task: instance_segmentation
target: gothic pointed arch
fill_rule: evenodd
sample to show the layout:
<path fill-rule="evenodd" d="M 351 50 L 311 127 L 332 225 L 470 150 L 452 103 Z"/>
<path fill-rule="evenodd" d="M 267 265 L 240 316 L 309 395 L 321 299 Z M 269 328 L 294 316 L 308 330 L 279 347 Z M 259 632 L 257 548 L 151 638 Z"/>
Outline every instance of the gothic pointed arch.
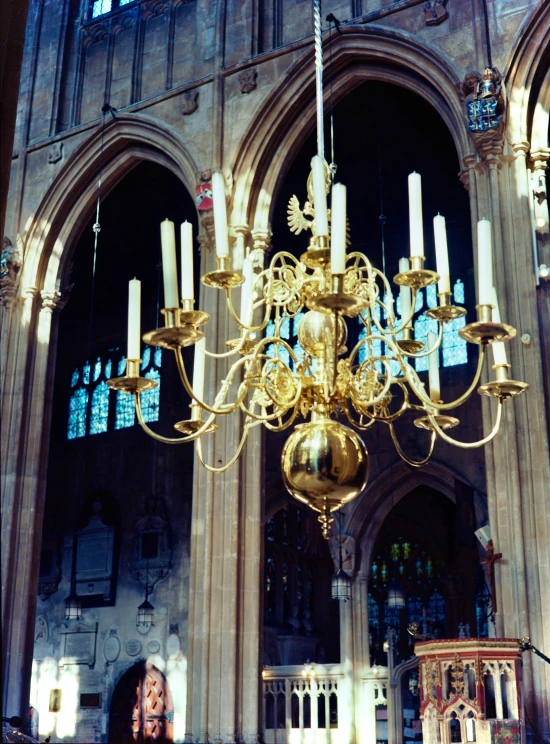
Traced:
<path fill-rule="evenodd" d="M 108 121 L 103 136 L 101 125 L 85 139 L 70 157 L 44 196 L 34 216 L 25 240 L 25 261 L 22 278 L 22 288 L 30 286 L 56 293 L 62 285 L 72 251 L 81 231 L 93 214 L 97 196 L 97 179 L 102 164 L 102 196 L 106 196 L 128 172 L 142 161 L 151 161 L 164 166 L 179 177 L 191 194 L 194 190 L 198 158 L 191 143 L 185 141 L 179 133 L 164 123 L 160 124 L 153 118 L 140 115 L 117 115 L 117 119 Z"/>
<path fill-rule="evenodd" d="M 348 26 L 332 40 L 332 96 L 335 104 L 365 80 L 376 80 L 395 84 L 408 89 L 421 96 L 437 110 L 451 133 L 460 161 L 473 150 L 465 125 L 464 114 L 456 90 L 459 78 L 452 64 L 439 52 L 425 44 L 421 45 L 408 34 L 375 26 Z M 275 88 L 250 125 L 232 165 L 237 178 L 233 201 L 233 224 L 251 224 L 257 230 L 268 230 L 275 194 L 286 171 L 315 124 L 315 83 L 313 73 L 313 45 L 289 70 L 283 82 Z"/>

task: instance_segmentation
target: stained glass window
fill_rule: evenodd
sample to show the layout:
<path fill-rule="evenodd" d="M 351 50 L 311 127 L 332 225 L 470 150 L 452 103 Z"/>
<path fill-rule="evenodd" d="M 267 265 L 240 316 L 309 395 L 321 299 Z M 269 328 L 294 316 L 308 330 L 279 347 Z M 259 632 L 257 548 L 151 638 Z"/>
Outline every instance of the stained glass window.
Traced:
<path fill-rule="evenodd" d="M 124 375 L 126 370 L 125 358 L 120 356 L 120 349 L 112 349 L 104 356 L 95 360 L 92 374 L 88 363 L 74 370 L 71 377 L 71 390 L 69 404 L 67 438 L 74 439 L 89 435 L 104 433 L 114 424 L 115 430 L 132 426 L 136 420 L 133 396 L 120 392 L 111 391 L 106 382 L 111 378 L 115 369 L 117 377 Z M 157 348 L 154 352 L 147 346 L 143 352 L 142 375 L 158 382 L 158 387 L 142 394 L 142 406 L 145 422 L 156 421 L 159 417 L 161 349 Z M 114 405 L 114 416 L 111 412 Z"/>
<path fill-rule="evenodd" d="M 428 614 L 432 622 L 432 632 L 435 637 L 440 638 L 444 636 L 446 621 L 446 614 L 445 601 L 442 595 L 436 590 L 431 596 L 427 604 L 427 608 Z"/>
<path fill-rule="evenodd" d="M 466 322 L 466 316 L 452 320 L 444 325 L 443 334 L 442 352 L 443 360 L 443 367 L 454 366 L 467 363 L 467 342 L 459 336 L 459 330 L 465 326 Z M 453 290 L 454 300 L 455 304 L 464 304 L 464 285 L 459 278 L 454 286 Z"/>
<path fill-rule="evenodd" d="M 92 19 L 110 12 L 112 5 L 112 0 L 94 0 L 92 7 Z"/>

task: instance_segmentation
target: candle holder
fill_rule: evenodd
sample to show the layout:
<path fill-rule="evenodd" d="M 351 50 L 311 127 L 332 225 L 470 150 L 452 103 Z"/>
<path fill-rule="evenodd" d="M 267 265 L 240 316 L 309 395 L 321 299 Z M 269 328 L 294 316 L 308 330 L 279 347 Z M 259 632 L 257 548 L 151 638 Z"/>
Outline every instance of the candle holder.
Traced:
<path fill-rule="evenodd" d="M 217 269 L 204 275 L 201 280 L 204 285 L 213 287 L 219 289 L 229 290 L 242 284 L 245 280 L 242 273 L 230 269 L 230 260 L 229 256 L 216 256 Z"/>
<path fill-rule="evenodd" d="M 400 286 L 407 286 L 413 289 L 417 290 L 436 283 L 440 278 L 437 272 L 431 270 L 423 269 L 423 265 L 425 261 L 425 256 L 410 256 L 411 267 L 408 271 L 399 273 L 395 275 L 393 281 Z"/>
<path fill-rule="evenodd" d="M 157 387 L 158 383 L 154 380 L 139 375 L 141 359 L 126 359 L 126 375 L 122 377 L 113 378 L 106 381 L 108 386 L 112 389 L 131 394 L 139 393 L 149 389 L 153 389 Z"/>
<path fill-rule="evenodd" d="M 159 346 L 166 349 L 174 350 L 194 344 L 205 335 L 193 325 L 186 324 L 181 326 L 181 312 L 180 308 L 165 308 L 160 311 L 165 317 L 165 328 L 158 328 L 143 335 L 143 341 L 150 346 Z"/>
<path fill-rule="evenodd" d="M 510 380 L 508 377 L 508 370 L 512 368 L 510 364 L 497 364 L 492 367 L 496 372 L 496 380 L 482 385 L 478 389 L 478 394 L 490 397 L 495 397 L 504 400 L 515 396 L 529 389 L 529 384 L 518 380 Z"/>
<path fill-rule="evenodd" d="M 439 292 L 438 297 L 440 303 L 438 307 L 427 310 L 426 315 L 430 318 L 438 320 L 440 322 L 447 322 L 466 315 L 466 308 L 451 305 L 452 292 Z"/>
<path fill-rule="evenodd" d="M 417 353 L 425 349 L 425 344 L 412 338 L 412 330 L 408 325 L 403 330 L 403 339 L 397 340 L 397 344 L 406 354 Z"/>
<path fill-rule="evenodd" d="M 516 336 L 516 330 L 513 326 L 503 323 L 496 323 L 491 320 L 493 304 L 477 304 L 476 308 L 478 319 L 477 321 L 466 325 L 465 327 L 459 330 L 459 335 L 468 342 L 478 344 L 489 344 L 495 342 L 509 341 Z"/>
<path fill-rule="evenodd" d="M 434 413 L 436 409 L 432 409 L 432 415 L 440 429 L 445 430 L 452 428 L 458 425 L 460 422 L 458 418 L 447 415 Z M 414 425 L 418 428 L 431 431 L 436 431 L 436 428 L 429 416 L 423 416 L 414 420 Z M 435 405 L 444 403 L 442 401 L 438 401 Z M 427 406 L 425 407 L 429 410 Z"/>
<path fill-rule="evenodd" d="M 194 299 L 181 299 L 182 307 L 179 313 L 180 326 L 184 326 L 189 325 L 194 326 L 203 325 L 210 320 L 210 315 L 205 312 L 193 309 L 195 301 Z"/>
<path fill-rule="evenodd" d="M 329 267 L 331 259 L 330 254 L 329 237 L 324 235 L 316 235 L 311 237 L 307 251 L 300 256 L 300 261 L 309 268 L 314 269 L 318 267 L 325 269 Z"/>
<path fill-rule="evenodd" d="M 344 315 L 348 317 L 355 317 L 361 313 L 368 305 L 368 301 L 364 298 L 358 295 L 348 294 L 344 292 L 344 274 L 332 274 L 332 292 L 314 297 L 309 301 L 308 306 L 310 309 L 322 312 L 326 314 L 334 313 L 338 315 Z"/>
<path fill-rule="evenodd" d="M 240 345 L 239 352 L 242 356 L 246 356 L 253 351 L 257 344 L 257 340 L 255 338 L 251 338 L 247 333 L 245 340 L 241 337 L 237 339 L 231 339 L 227 341 L 225 345 L 229 348 L 233 350 L 237 349 Z"/>

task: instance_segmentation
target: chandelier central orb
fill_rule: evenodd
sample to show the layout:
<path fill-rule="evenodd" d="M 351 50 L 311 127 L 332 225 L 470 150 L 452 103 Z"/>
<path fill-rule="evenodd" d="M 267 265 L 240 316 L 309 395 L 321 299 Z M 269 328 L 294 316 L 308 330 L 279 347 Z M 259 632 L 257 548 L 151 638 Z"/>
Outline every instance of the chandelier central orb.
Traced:
<path fill-rule="evenodd" d="M 330 524 L 333 520 L 331 513 L 360 494 L 366 486 L 369 469 L 368 455 L 364 443 L 355 431 L 337 421 L 315 414 L 312 421 L 297 426 L 286 441 L 281 458 L 283 480 L 286 488 L 294 497 L 320 513 L 319 519 L 321 523 L 324 537 L 328 538 L 330 534 Z"/>
<path fill-rule="evenodd" d="M 211 318 L 206 312 L 194 309 L 193 240 L 191 224 L 181 225 L 181 305 L 178 283 L 174 224 L 166 219 L 161 225 L 162 260 L 164 284 L 164 325 L 143 335 L 145 343 L 173 351 L 183 387 L 191 399 L 191 417 L 173 425 L 184 437 L 169 438 L 152 431 L 143 418 L 141 395 L 158 384 L 140 375 L 141 332 L 140 319 L 141 285 L 137 279 L 130 281 L 126 376 L 107 381 L 110 387 L 133 395 L 139 424 L 153 438 L 168 443 L 195 442 L 199 461 L 210 472 L 226 472 L 238 459 L 252 427 L 262 424 L 273 433 L 294 429 L 284 447 L 281 464 L 284 483 L 291 495 L 318 511 L 325 538 L 330 536 L 331 513 L 358 496 L 368 483 L 368 452 L 359 434 L 375 424 L 386 425 L 399 456 L 412 466 L 422 466 L 431 458 L 436 438 L 466 449 L 482 446 L 493 438 L 500 428 L 503 402 L 529 388 L 525 383 L 511 379 L 504 343 L 516 335 L 515 329 L 501 321 L 493 281 L 491 222 L 482 218 L 477 225 L 478 287 L 477 320 L 462 327 L 459 335 L 479 349 L 477 369 L 469 388 L 455 400 L 444 400 L 440 387 L 438 359 L 445 324 L 466 314 L 466 309 L 451 304 L 451 289 L 444 216 L 433 218 L 437 271 L 425 268 L 420 174 L 409 174 L 410 257 L 399 260 L 399 271 L 392 279 L 399 289 L 400 311 L 398 315 L 391 282 L 363 253 L 349 250 L 351 244 L 346 211 L 347 187 L 333 182 L 334 169 L 325 162 L 323 140 L 322 55 L 320 0 L 314 0 L 318 154 L 312 159 L 303 208 L 295 195 L 288 206 L 288 222 L 291 233 L 312 232 L 308 249 L 299 259 L 284 250 L 274 255 L 267 267 L 247 256 L 240 268 L 232 265 L 229 249 L 225 185 L 222 173 L 213 173 L 212 182 L 217 267 L 202 277 L 203 284 L 225 293 L 228 311 L 238 327 L 239 337 L 226 340 L 229 351 L 206 349 L 204 328 Z M 446 432 L 461 422 L 449 414 L 476 392 L 498 400 L 494 429 L 478 442 L 464 443 L 450 437 Z M 243 423 L 241 440 L 234 455 L 219 467 L 208 464 L 203 457 L 201 438 L 217 430 L 216 419 L 235 413 Z M 426 340 L 413 338 L 417 292 L 437 282 L 439 303 L 426 314 L 437 323 L 438 333 L 428 333 Z M 401 450 L 393 424 L 408 413 L 420 437 L 430 436 L 425 458 L 414 461 Z M 206 360 L 223 358 L 231 362 L 213 400 L 204 398 Z M 299 356 L 284 338 L 283 328 L 301 313 L 297 336 L 302 350 Z M 492 347 L 496 379 L 479 385 L 488 346 Z M 410 362 L 426 356 L 429 364 L 429 390 Z M 353 348 L 346 349 L 348 321 L 364 328 Z M 192 383 L 185 367 L 182 348 L 195 345 Z M 235 310 L 232 294 L 240 286 L 240 313 Z"/>

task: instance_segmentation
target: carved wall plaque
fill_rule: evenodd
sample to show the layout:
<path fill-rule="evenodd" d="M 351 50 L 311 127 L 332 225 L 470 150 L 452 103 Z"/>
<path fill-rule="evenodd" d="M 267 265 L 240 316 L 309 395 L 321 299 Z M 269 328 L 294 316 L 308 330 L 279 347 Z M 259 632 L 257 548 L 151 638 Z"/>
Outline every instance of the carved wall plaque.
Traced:
<path fill-rule="evenodd" d="M 54 142 L 50 147 L 48 158 L 48 164 L 54 164 L 58 162 L 63 159 L 63 150 L 64 146 L 63 142 Z"/>
<path fill-rule="evenodd" d="M 110 636 L 106 640 L 104 644 L 103 651 L 104 657 L 108 663 L 114 663 L 118 659 L 121 649 L 121 645 L 115 630 L 112 630 Z"/>
<path fill-rule="evenodd" d="M 240 84 L 241 94 L 249 94 L 257 88 L 257 71 L 254 67 L 249 69 L 245 70 L 238 75 L 238 79 Z"/>
<path fill-rule="evenodd" d="M 76 623 L 62 629 L 61 632 L 64 637 L 64 646 L 63 657 L 59 663 L 60 667 L 73 664 L 87 664 L 91 669 L 95 664 L 96 645 L 98 624 L 88 625 L 84 623 Z"/>
<path fill-rule="evenodd" d="M 136 639 L 132 639 L 127 642 L 125 648 L 128 655 L 132 657 L 136 656 L 141 653 L 142 646 L 141 642 Z"/>
<path fill-rule="evenodd" d="M 185 91 L 182 96 L 181 107 L 181 111 L 184 116 L 189 115 L 193 113 L 198 110 L 198 105 L 199 91 L 195 89 L 193 90 Z"/>

